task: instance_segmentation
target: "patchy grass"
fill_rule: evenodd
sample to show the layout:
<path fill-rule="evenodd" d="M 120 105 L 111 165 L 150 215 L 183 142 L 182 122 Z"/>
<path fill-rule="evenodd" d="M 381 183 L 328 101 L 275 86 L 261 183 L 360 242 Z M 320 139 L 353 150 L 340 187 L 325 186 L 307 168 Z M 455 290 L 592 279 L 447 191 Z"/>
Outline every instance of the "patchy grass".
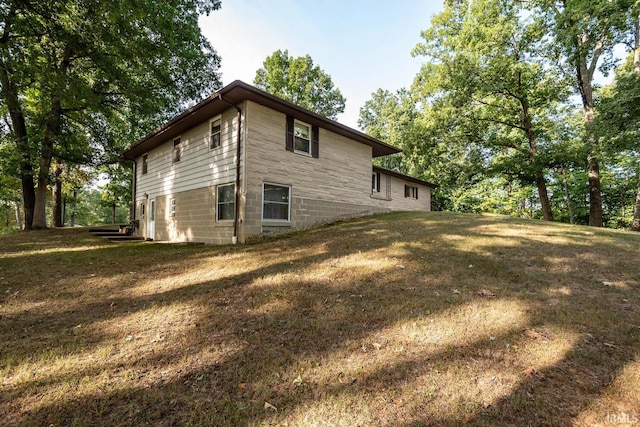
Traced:
<path fill-rule="evenodd" d="M 81 230 L 54 230 L 0 236 L 0 372 L 1 376 L 0 411 L 3 425 L 378 425 L 629 425 L 640 422 L 640 272 L 638 268 L 640 236 L 636 234 L 492 216 L 400 213 L 359 219 L 243 246 L 206 247 L 143 243 L 112 245 Z"/>

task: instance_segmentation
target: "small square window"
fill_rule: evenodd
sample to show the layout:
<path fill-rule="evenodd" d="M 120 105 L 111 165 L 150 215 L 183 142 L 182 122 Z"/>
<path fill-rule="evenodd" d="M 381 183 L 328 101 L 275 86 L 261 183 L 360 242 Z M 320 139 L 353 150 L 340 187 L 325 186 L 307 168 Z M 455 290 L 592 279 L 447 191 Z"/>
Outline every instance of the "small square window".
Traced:
<path fill-rule="evenodd" d="M 405 198 L 419 199 L 418 198 L 418 188 L 414 186 L 406 185 L 405 186 Z"/>
<path fill-rule="evenodd" d="M 221 146 L 221 118 L 218 118 L 210 122 L 210 130 L 209 145 L 210 149 L 214 149 Z"/>
<path fill-rule="evenodd" d="M 311 154 L 311 131 L 310 126 L 296 121 L 294 125 L 294 151 L 307 154 Z"/>
<path fill-rule="evenodd" d="M 148 170 L 148 155 L 146 154 L 145 153 L 142 157 L 142 175 L 147 174 Z"/>
<path fill-rule="evenodd" d="M 235 216 L 235 184 L 228 184 L 219 186 L 218 185 L 217 192 L 217 221 L 226 220 L 234 220 Z"/>
<path fill-rule="evenodd" d="M 170 201 L 170 212 L 171 216 L 175 216 L 176 210 L 176 200 L 175 198 L 171 198 Z"/>
<path fill-rule="evenodd" d="M 181 140 L 180 138 L 176 138 L 173 142 L 173 162 L 179 162 L 181 159 Z"/>

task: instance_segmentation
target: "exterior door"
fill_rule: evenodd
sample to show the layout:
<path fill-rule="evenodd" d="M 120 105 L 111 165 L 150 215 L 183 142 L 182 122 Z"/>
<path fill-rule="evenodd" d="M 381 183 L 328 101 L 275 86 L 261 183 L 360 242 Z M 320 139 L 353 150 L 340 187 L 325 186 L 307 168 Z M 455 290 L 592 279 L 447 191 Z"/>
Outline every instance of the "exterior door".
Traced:
<path fill-rule="evenodd" d="M 155 235 L 155 227 L 156 205 L 156 199 L 150 199 L 148 209 L 148 214 L 147 235 L 147 239 L 153 240 Z"/>

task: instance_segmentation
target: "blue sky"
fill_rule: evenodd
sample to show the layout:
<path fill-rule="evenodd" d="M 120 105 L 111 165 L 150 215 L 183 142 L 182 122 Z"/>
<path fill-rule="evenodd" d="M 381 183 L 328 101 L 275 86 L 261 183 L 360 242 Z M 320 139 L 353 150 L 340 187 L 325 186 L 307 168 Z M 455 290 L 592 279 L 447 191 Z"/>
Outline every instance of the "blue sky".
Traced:
<path fill-rule="evenodd" d="M 225 85 L 237 79 L 252 84 L 257 69 L 261 67 L 264 59 L 278 49 L 288 49 L 290 55 L 297 56 L 310 55 L 315 63 L 331 76 L 334 83 L 347 99 L 345 113 L 338 117 L 338 121 L 356 129 L 360 108 L 379 87 L 393 91 L 410 86 L 421 65 L 421 58 L 412 58 L 410 52 L 420 40 L 420 32 L 429 26 L 430 18 L 442 8 L 442 0 L 402 0 L 393 2 L 346 0 L 268 0 L 223 0 L 221 9 L 201 19 L 200 24 L 204 33 L 222 58 L 221 66 L 222 80 Z"/>

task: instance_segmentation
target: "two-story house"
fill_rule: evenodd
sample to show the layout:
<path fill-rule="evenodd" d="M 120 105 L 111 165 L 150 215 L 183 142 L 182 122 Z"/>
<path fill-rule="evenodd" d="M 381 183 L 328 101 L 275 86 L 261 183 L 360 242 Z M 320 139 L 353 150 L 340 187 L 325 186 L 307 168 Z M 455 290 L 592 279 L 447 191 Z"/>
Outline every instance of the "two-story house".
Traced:
<path fill-rule="evenodd" d="M 311 226 L 318 223 L 346 217 L 395 210 L 430 211 L 432 190 L 436 185 L 372 165 L 372 158 L 398 153 L 398 149 L 341 124 L 318 115 L 240 81 L 235 81 L 144 137 L 122 153 L 122 157 L 134 161 L 133 206 L 134 218 L 138 222 L 137 235 L 158 241 L 220 243 L 243 242 L 250 237 L 280 231 Z"/>

